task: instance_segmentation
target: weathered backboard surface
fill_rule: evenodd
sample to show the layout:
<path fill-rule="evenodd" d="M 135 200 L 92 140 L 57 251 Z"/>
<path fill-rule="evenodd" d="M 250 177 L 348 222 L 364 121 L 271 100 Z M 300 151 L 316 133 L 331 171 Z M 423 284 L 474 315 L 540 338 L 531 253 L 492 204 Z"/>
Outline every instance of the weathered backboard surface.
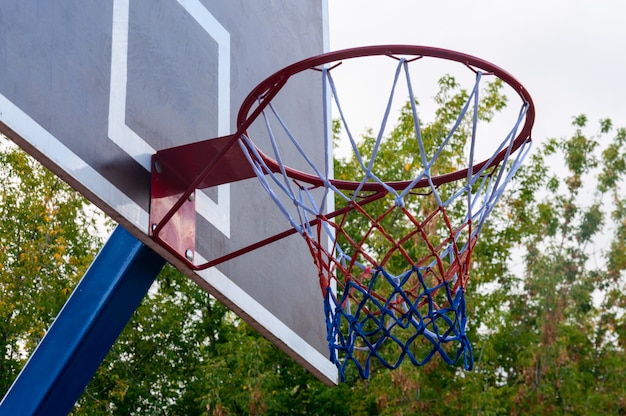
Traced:
<path fill-rule="evenodd" d="M 0 10 L 0 129 L 153 249 L 168 256 L 149 236 L 150 157 L 157 150 L 233 133 L 238 108 L 247 94 L 256 84 L 280 68 L 298 60 L 324 52 L 327 44 L 326 0 L 277 1 L 211 0 L 120 0 L 94 1 L 2 0 Z M 293 236 L 197 274 L 186 269 L 187 274 L 325 382 L 336 383 L 338 370 L 329 362 L 321 294 L 308 248 L 298 235 Z M 286 222 L 255 180 L 248 180 L 205 190 L 197 196 L 197 255 L 208 260 L 286 229 Z M 321 138 L 322 123 L 304 111 L 300 122 L 311 125 L 312 136 Z M 296 115 L 303 99 L 323 99 L 318 92 L 306 94 L 299 90 L 291 104 Z"/>

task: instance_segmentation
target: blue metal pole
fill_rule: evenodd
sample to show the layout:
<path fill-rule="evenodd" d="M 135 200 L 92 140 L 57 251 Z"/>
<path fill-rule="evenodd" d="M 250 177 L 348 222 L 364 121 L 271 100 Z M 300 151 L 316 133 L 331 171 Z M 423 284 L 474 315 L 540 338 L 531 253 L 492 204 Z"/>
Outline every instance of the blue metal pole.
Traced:
<path fill-rule="evenodd" d="M 165 262 L 161 257 L 122 228 L 118 226 L 98 255 L 70 297 L 0 404 L 0 415 L 64 415 L 68 414 L 126 324 L 146 294 Z"/>

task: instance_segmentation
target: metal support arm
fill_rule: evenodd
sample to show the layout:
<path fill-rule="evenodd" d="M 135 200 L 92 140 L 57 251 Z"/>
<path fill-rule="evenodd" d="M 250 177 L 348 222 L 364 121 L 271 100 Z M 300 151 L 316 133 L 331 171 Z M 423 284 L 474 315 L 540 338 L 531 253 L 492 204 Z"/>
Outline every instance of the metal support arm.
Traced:
<path fill-rule="evenodd" d="M 164 259 L 127 232 L 123 227 L 118 226 L 66 303 L 48 331 L 0 404 L 0 415 L 65 415 L 69 413 L 115 341 L 137 308 L 165 263 Z"/>

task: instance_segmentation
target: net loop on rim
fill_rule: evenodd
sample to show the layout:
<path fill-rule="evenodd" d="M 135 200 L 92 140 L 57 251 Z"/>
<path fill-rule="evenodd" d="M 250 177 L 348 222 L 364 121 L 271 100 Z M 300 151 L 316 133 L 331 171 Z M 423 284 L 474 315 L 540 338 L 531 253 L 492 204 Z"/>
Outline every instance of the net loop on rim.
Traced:
<path fill-rule="evenodd" d="M 323 297 L 330 357 L 339 368 L 340 378 L 344 379 L 350 363 L 354 364 L 360 376 L 367 378 L 374 362 L 391 369 L 396 368 L 406 359 L 420 367 L 437 354 L 450 365 L 462 360 L 466 370 L 473 367 L 472 348 L 465 331 L 467 322 L 465 292 L 469 276 L 471 254 L 486 219 L 530 149 L 530 141 L 518 142 L 518 131 L 532 105 L 529 101 L 523 102 L 513 127 L 498 144 L 492 156 L 482 164 L 475 164 L 482 71 L 466 64 L 475 74 L 475 82 L 458 116 L 439 145 L 429 150 L 424 140 L 408 65 L 417 60 L 392 57 L 398 61 L 383 118 L 369 155 L 363 155 L 346 119 L 332 73 L 336 65 L 313 69 L 321 70 L 322 94 L 333 100 L 322 100 L 325 126 L 331 126 L 329 106 L 334 105 L 362 178 L 345 188 L 333 178 L 333 158 L 327 157 L 321 167 L 313 162 L 296 136 L 281 117 L 276 105 L 258 97 L 261 114 L 271 149 L 271 158 L 278 168 L 268 165 L 268 157 L 259 151 L 247 133 L 240 135 L 239 144 L 263 187 L 293 228 L 305 238 L 318 270 Z M 404 75 L 413 123 L 413 151 L 422 169 L 400 187 L 380 177 L 376 168 L 385 162 L 379 156 L 400 78 Z M 470 123 L 466 177 L 436 183 L 434 167 L 463 123 Z M 302 157 L 315 178 L 312 184 L 293 176 L 283 161 L 281 146 L 293 146 Z M 331 155 L 331 128 L 327 127 L 324 145 Z M 279 143 L 275 126 L 286 140 Z"/>

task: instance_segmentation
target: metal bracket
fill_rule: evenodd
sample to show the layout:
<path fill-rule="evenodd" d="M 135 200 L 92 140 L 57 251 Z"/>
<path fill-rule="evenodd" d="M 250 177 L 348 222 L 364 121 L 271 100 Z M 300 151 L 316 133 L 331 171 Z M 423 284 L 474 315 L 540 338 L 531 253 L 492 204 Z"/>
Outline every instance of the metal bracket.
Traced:
<path fill-rule="evenodd" d="M 196 190 L 254 177 L 255 173 L 238 145 L 234 135 L 230 135 L 158 151 L 152 158 L 150 217 L 150 235 L 171 253 L 194 269 L 196 221 Z"/>

